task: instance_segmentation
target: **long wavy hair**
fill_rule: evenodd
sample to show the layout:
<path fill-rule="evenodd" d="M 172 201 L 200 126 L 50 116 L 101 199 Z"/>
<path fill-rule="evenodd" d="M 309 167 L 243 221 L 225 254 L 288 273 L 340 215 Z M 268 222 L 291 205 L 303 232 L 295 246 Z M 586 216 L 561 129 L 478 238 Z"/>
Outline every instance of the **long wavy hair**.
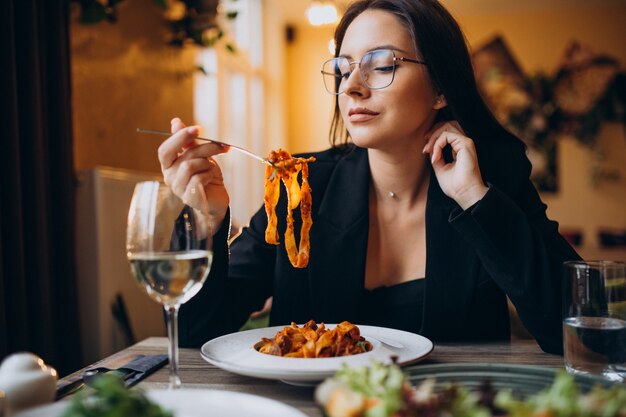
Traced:
<path fill-rule="evenodd" d="M 430 77 L 438 94 L 444 94 L 448 106 L 438 111 L 437 120 L 457 120 L 466 132 L 476 142 L 505 137 L 519 141 L 504 129 L 489 110 L 479 93 L 474 75 L 472 64 L 465 38 L 457 22 L 445 8 L 435 0 L 358 0 L 350 5 L 336 28 L 334 37 L 336 46 L 335 57 L 339 54 L 347 28 L 357 16 L 369 9 L 376 9 L 386 11 L 396 16 L 404 26 L 412 38 L 415 49 L 421 54 L 420 58 L 426 61 Z M 345 127 L 339 110 L 338 97 L 336 95 L 333 117 L 330 130 L 330 142 L 333 147 L 343 147 L 350 142 L 349 133 Z"/>

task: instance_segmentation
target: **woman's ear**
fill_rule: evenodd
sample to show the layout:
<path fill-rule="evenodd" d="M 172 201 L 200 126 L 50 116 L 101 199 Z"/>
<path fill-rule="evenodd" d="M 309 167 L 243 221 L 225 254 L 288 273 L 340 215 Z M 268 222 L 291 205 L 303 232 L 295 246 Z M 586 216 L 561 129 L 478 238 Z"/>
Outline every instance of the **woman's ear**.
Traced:
<path fill-rule="evenodd" d="M 433 107 L 436 111 L 437 110 L 441 109 L 447 106 L 447 102 L 444 95 L 443 94 L 439 94 L 436 99 Z"/>

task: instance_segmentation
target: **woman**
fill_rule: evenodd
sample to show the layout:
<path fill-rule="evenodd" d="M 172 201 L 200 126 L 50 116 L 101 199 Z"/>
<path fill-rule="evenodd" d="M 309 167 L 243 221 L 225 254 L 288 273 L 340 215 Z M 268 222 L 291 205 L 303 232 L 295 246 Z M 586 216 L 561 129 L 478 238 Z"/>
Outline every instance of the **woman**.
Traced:
<path fill-rule="evenodd" d="M 310 264 L 305 270 L 292 268 L 284 247 L 265 244 L 266 215 L 261 209 L 228 250 L 226 242 L 229 231 L 228 198 L 218 166 L 209 158 L 222 150 L 212 144 L 194 145 L 197 127 L 185 128 L 179 119 L 172 120 L 172 135 L 158 150 L 166 182 L 180 195 L 201 182 L 209 195 L 217 233 L 214 266 L 202 291 L 181 308 L 180 344 L 194 347 L 216 336 L 236 330 L 271 295 L 274 299 L 269 324 L 278 325 L 311 320 L 330 323 L 348 320 L 355 323 L 379 325 L 418 332 L 436 341 L 487 340 L 509 339 L 510 334 L 506 295 L 512 300 L 524 324 L 547 352 L 561 352 L 560 281 L 562 261 L 579 257 L 558 233 L 557 224 L 547 219 L 544 205 L 529 180 L 530 168 L 522 143 L 499 126 L 478 94 L 464 37 L 451 15 L 435 0 L 361 0 L 349 6 L 335 33 L 337 57 L 323 65 L 326 87 L 336 98 L 331 150 L 316 154 L 309 171 L 313 197 Z M 279 229 L 284 231 L 285 201 L 278 203 Z"/>

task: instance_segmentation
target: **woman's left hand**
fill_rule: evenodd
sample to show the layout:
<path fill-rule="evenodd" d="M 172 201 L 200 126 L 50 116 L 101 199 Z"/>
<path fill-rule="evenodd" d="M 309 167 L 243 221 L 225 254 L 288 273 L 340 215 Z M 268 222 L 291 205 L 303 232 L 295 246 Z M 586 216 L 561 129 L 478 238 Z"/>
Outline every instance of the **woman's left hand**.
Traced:
<path fill-rule="evenodd" d="M 447 196 L 455 200 L 464 211 L 481 199 L 486 193 L 488 189 L 483 180 L 481 174 L 476 151 L 473 140 L 466 136 L 457 121 L 447 121 L 436 124 L 425 136 L 426 144 L 422 151 L 431 155 L 431 162 L 440 187 Z M 448 144 L 451 146 L 453 159 L 449 164 L 445 162 L 442 151 Z"/>

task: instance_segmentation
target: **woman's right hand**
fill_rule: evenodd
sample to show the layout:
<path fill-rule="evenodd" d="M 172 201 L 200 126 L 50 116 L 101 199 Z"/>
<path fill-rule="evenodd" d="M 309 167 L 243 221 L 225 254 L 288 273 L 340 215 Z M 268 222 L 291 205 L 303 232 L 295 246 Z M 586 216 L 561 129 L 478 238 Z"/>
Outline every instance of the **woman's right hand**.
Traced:
<path fill-rule="evenodd" d="M 198 126 L 186 127 L 179 118 L 175 118 L 170 121 L 172 135 L 159 146 L 158 156 L 165 183 L 169 186 L 171 190 L 187 204 L 194 206 L 194 195 L 196 187 L 201 185 L 204 189 L 208 202 L 209 219 L 213 233 L 217 231 L 223 222 L 229 203 L 229 196 L 225 187 L 221 171 L 217 163 L 211 157 L 215 155 L 226 152 L 227 148 L 208 142 L 198 143 L 195 139 L 199 133 Z"/>

